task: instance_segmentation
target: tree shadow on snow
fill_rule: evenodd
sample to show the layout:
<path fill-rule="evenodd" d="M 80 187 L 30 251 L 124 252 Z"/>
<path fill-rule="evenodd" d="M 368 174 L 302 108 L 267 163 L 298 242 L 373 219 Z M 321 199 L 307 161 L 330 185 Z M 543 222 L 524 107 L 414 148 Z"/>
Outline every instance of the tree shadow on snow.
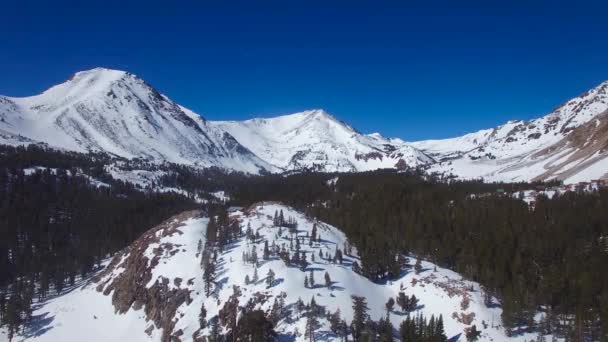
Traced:
<path fill-rule="evenodd" d="M 323 330 L 315 333 L 315 341 L 328 341 L 333 340 L 337 337 L 336 334 L 335 334 L 330 331 Z"/>
<path fill-rule="evenodd" d="M 296 337 L 294 335 L 288 334 L 277 334 L 277 338 L 276 336 L 278 342 L 294 342 L 296 341 Z"/>
<path fill-rule="evenodd" d="M 459 341 L 462 334 L 463 333 L 460 333 L 448 339 L 447 342 L 455 342 Z"/>
<path fill-rule="evenodd" d="M 54 320 L 55 316 L 49 316 L 50 312 L 46 312 L 38 315 L 33 315 L 30 322 L 25 326 L 23 331 L 21 335 L 27 339 L 41 336 L 53 328 L 51 324 Z"/>

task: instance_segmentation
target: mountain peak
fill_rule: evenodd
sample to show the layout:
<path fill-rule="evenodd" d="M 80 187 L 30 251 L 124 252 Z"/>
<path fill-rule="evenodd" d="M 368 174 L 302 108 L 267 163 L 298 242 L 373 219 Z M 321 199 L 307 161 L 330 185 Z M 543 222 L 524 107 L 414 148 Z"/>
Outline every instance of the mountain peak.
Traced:
<path fill-rule="evenodd" d="M 90 95 L 101 91 L 105 92 L 110 87 L 117 82 L 131 76 L 136 80 L 140 79 L 125 71 L 97 67 L 92 69 L 76 72 L 65 82 L 51 87 L 45 91 L 40 95 L 32 96 L 35 97 L 41 97 L 41 100 L 45 101 L 69 98 L 73 98 L 79 96 Z"/>
<path fill-rule="evenodd" d="M 130 74 L 126 71 L 120 70 L 102 67 L 96 67 L 91 69 L 79 71 L 72 75 L 71 79 L 82 77 L 91 77 L 110 76 L 121 77 L 125 75 Z"/>

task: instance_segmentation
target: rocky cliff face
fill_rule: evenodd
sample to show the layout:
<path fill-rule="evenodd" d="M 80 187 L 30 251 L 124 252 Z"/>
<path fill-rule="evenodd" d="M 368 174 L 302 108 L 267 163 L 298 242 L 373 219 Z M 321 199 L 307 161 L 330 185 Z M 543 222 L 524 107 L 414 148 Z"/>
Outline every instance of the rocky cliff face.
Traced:
<path fill-rule="evenodd" d="M 191 249 L 197 247 L 189 245 L 180 239 L 184 234 L 193 234 L 193 232 L 183 230 L 196 230 L 200 234 L 200 238 L 204 239 L 204 222 L 203 213 L 199 211 L 190 211 L 173 217 L 148 231 L 138 239 L 128 248 L 114 257 L 109 265 L 98 277 L 97 291 L 102 292 L 105 296 L 110 296 L 117 314 L 123 314 L 130 310 L 138 310 L 143 309 L 146 319 L 154 324 L 148 327 L 147 333 L 151 334 L 152 330 L 157 329 L 161 331 L 160 340 L 164 342 L 173 341 L 179 341 L 183 332 L 175 331 L 174 327 L 179 317 L 177 313 L 179 306 L 188 305 L 193 301 L 193 287 L 196 276 L 188 279 L 181 278 L 181 273 L 156 274 L 155 270 L 163 266 L 159 265 L 179 253 L 187 253 L 186 248 Z M 196 259 L 194 258 L 188 262 L 196 264 Z"/>

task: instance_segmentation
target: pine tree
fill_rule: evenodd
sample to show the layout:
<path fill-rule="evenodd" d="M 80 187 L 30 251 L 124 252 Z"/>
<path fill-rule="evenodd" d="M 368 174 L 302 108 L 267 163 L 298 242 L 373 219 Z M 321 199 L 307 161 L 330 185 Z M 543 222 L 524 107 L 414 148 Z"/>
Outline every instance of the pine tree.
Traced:
<path fill-rule="evenodd" d="M 309 288 L 309 283 L 308 276 L 305 275 L 304 282 L 304 286 L 305 288 Z"/>
<path fill-rule="evenodd" d="M 220 327 L 218 323 L 218 318 L 213 318 L 215 319 L 210 320 L 210 333 L 208 337 L 209 342 L 220 342 L 221 340 L 221 332 Z"/>
<path fill-rule="evenodd" d="M 474 325 L 465 330 L 465 334 L 467 341 L 471 342 L 476 341 L 478 340 L 481 334 L 481 331 L 477 330 L 476 325 Z"/>
<path fill-rule="evenodd" d="M 258 270 L 257 265 L 254 269 L 253 279 L 252 280 L 253 284 L 257 284 L 257 283 L 259 280 Z"/>
<path fill-rule="evenodd" d="M 403 312 L 405 312 L 408 305 L 409 299 L 407 295 L 403 292 L 399 292 L 396 302 L 401 308 Z"/>
<path fill-rule="evenodd" d="M 271 269 L 269 269 L 267 274 L 266 281 L 268 288 L 272 287 L 274 285 L 275 279 L 275 274 L 273 270 Z"/>
<path fill-rule="evenodd" d="M 270 256 L 270 250 L 268 245 L 268 241 L 266 239 L 264 243 L 263 258 L 264 260 L 268 260 Z"/>
<path fill-rule="evenodd" d="M 352 334 L 355 342 L 359 341 L 362 335 L 365 324 L 367 317 L 368 308 L 366 298 L 352 295 L 353 319 L 351 325 Z"/>
<path fill-rule="evenodd" d="M 385 305 L 387 312 L 387 316 L 392 312 L 395 304 L 395 301 L 391 296 L 386 303 Z"/>
<path fill-rule="evenodd" d="M 207 297 L 209 297 L 211 293 L 212 286 L 215 280 L 215 265 L 213 262 L 209 261 L 205 263 L 203 277 L 205 293 Z"/>
<path fill-rule="evenodd" d="M 312 268 L 309 273 L 309 277 L 308 280 L 311 288 L 314 288 L 315 286 L 314 271 Z"/>
<path fill-rule="evenodd" d="M 305 309 L 305 305 L 302 299 L 299 297 L 296 303 L 296 308 L 298 312 L 298 313 L 300 316 Z"/>
<path fill-rule="evenodd" d="M 305 336 L 310 342 L 314 342 L 315 340 L 315 332 L 319 327 L 319 323 L 318 319 L 315 314 L 311 313 L 309 313 L 307 319 L 305 329 Z"/>
<path fill-rule="evenodd" d="M 205 329 L 207 323 L 206 320 L 206 315 L 207 313 L 203 303 L 201 306 L 201 309 L 199 315 L 199 325 L 200 329 Z"/>
<path fill-rule="evenodd" d="M 393 342 L 393 327 L 388 316 L 388 314 L 386 318 L 381 318 L 378 324 L 377 328 L 379 336 L 378 342 Z"/>
<path fill-rule="evenodd" d="M 334 334 L 338 334 L 340 329 L 340 324 L 342 320 L 341 317 L 341 313 L 339 307 L 336 311 L 328 316 L 328 320 L 330 324 L 330 329 Z"/>
<path fill-rule="evenodd" d="M 437 321 L 435 328 L 434 336 L 435 336 L 437 342 L 443 342 L 447 341 L 447 337 L 445 333 L 443 319 L 442 315 L 440 315 Z"/>
<path fill-rule="evenodd" d="M 328 288 L 330 288 L 332 283 L 330 276 L 328 272 L 325 272 L 324 278 L 325 280 L 325 286 Z"/>
<path fill-rule="evenodd" d="M 419 275 L 422 271 L 422 266 L 420 258 L 417 258 L 414 268 L 415 268 L 415 274 Z"/>

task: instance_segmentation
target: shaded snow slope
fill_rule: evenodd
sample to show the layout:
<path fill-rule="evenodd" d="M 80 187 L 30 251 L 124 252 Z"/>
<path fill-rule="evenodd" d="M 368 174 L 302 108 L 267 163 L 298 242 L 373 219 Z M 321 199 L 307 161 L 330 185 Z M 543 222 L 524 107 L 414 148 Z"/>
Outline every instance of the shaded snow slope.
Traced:
<path fill-rule="evenodd" d="M 151 341 L 158 341 L 169 336 L 180 336 L 181 341 L 192 341 L 194 336 L 208 335 L 208 329 L 199 330 L 198 317 L 201 305 L 205 306 L 208 318 L 214 317 L 232 293 L 235 285 L 240 288 L 239 304 L 243 305 L 253 298 L 262 298 L 254 305 L 269 313 L 276 297 L 283 297 L 285 313 L 275 328 L 280 339 L 304 341 L 303 333 L 306 319 L 294 307 L 299 297 L 307 304 L 312 298 L 327 311 L 334 311 L 339 308 L 348 322 L 352 319 L 351 295 L 366 296 L 371 317 L 376 320 L 386 315 L 384 302 L 398 294 L 401 288 L 408 295 L 415 295 L 420 301 L 416 313 L 443 315 L 447 336 L 458 339 L 467 325 L 458 321 L 456 316 L 475 314 L 471 323 L 482 329 L 482 320 L 489 326 L 483 330 L 481 341 L 502 341 L 508 339 L 500 325 L 500 308 L 495 304 L 491 309 L 485 306 L 479 285 L 462 279 L 458 274 L 422 261 L 423 271 L 417 275 L 408 267 L 399 280 L 382 284 L 374 283 L 350 270 L 352 263 L 357 260 L 357 256 L 345 256 L 343 264 L 337 264 L 318 256 L 319 252 L 333 254 L 337 248 L 342 248 L 347 241 L 343 233 L 334 227 L 307 218 L 302 214 L 288 207 L 274 203 L 262 203 L 244 212 L 235 212 L 231 218 L 238 220 L 243 229 L 249 225 L 261 237 L 254 243 L 242 237 L 217 255 L 218 274 L 213 292 L 208 298 L 205 294 L 200 263 L 199 242 L 205 244 L 207 219 L 198 211 L 184 213 L 147 232 L 123 253 L 118 254 L 94 282 L 52 299 L 38 307 L 34 313 L 36 324 L 27 328 L 17 341 Z M 290 235 L 286 227 L 280 237 L 272 219 L 275 212 L 282 210 L 286 218 L 292 217 L 298 223 L 297 236 L 302 239 L 301 248 L 310 263 L 313 253 L 316 259 L 303 271 L 296 267 L 288 267 L 275 255 L 266 260 L 262 260 L 264 241 L 288 248 Z M 243 255 L 255 246 L 260 258 L 258 268 L 259 280 L 252 284 L 245 284 L 245 275 L 253 280 L 254 266 L 243 261 Z M 339 339 L 329 331 L 328 321 L 323 317 L 316 336 L 328 341 Z M 396 309 L 389 315 L 395 327 L 407 316 Z M 321 241 L 310 244 L 308 238 L 316 222 Z M 313 271 L 316 285 L 305 289 L 303 279 Z M 276 281 L 270 288 L 266 283 L 266 274 L 270 268 L 276 275 Z M 324 283 L 325 271 L 329 274 L 332 282 L 329 288 Z M 533 339 L 533 335 L 518 335 L 513 340 Z M 469 300 L 469 308 L 461 309 L 464 298 Z"/>

